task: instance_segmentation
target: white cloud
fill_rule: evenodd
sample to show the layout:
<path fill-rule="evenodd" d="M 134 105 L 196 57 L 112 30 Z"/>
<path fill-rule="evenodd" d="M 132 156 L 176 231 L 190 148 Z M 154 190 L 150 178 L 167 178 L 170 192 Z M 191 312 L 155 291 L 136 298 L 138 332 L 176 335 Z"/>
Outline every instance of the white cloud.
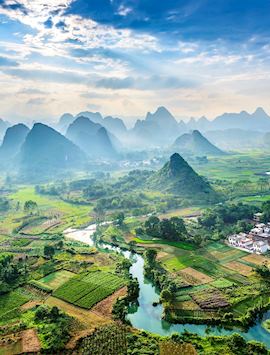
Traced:
<path fill-rule="evenodd" d="M 126 16 L 132 12 L 132 8 L 128 7 L 123 6 L 125 5 L 120 5 L 119 9 L 118 10 L 117 14 L 121 16 Z"/>
<path fill-rule="evenodd" d="M 158 50 L 157 38 L 147 34 L 137 34 L 127 29 L 116 29 L 111 26 L 102 25 L 92 20 L 76 15 L 65 15 L 64 13 L 73 0 L 18 0 L 16 3 L 22 5 L 14 10 L 8 7 L 0 7 L 0 13 L 8 17 L 32 28 L 37 33 L 33 34 L 26 34 L 23 39 L 27 50 L 40 53 L 47 56 L 62 55 L 67 55 L 68 48 L 76 48 L 79 44 L 85 48 L 98 48 L 102 47 L 124 49 Z M 121 8 L 120 11 L 123 16 L 127 15 L 131 9 L 127 8 Z M 9 6 L 15 3 L 13 0 L 9 0 L 4 3 Z M 46 26 L 46 22 L 49 18 L 51 22 L 51 26 Z M 64 26 L 57 26 L 60 22 Z M 76 43 L 72 45 L 71 41 Z"/>

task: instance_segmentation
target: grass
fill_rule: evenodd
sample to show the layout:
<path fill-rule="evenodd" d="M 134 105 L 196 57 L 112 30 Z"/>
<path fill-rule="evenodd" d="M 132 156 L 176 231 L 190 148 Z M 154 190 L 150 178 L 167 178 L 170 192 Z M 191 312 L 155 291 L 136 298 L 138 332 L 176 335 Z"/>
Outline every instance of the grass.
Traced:
<path fill-rule="evenodd" d="M 29 299 L 27 296 L 23 295 L 18 292 L 14 291 L 8 293 L 0 296 L 0 320 L 8 313 L 15 310 L 22 305 L 28 301 Z"/>
<path fill-rule="evenodd" d="M 209 162 L 205 165 L 193 164 L 194 168 L 202 175 L 207 177 L 210 179 L 224 179 L 234 181 L 248 178 L 248 179 L 255 182 L 258 178 L 257 174 L 264 173 L 269 170 L 269 164 L 270 162 L 269 155 L 262 152 L 247 152 L 249 153 L 237 154 L 229 155 L 221 157 L 213 157 L 209 158 Z"/>
<path fill-rule="evenodd" d="M 10 234 L 12 231 L 20 226 L 25 216 L 23 209 L 24 204 L 28 199 L 37 202 L 40 215 L 40 220 L 32 223 L 30 217 L 30 234 L 41 234 L 47 227 L 43 225 L 44 221 L 44 216 L 50 217 L 57 213 L 60 217 L 60 224 L 52 227 L 51 229 L 54 233 L 61 232 L 66 228 L 70 226 L 80 226 L 90 222 L 91 218 L 89 214 L 91 211 L 91 206 L 79 205 L 67 203 L 56 197 L 38 195 L 33 186 L 25 186 L 18 189 L 16 192 L 9 195 L 9 199 L 13 201 L 13 206 L 16 206 L 18 201 L 20 204 L 20 209 L 14 213 L 14 209 L 11 209 L 0 222 L 0 232 L 3 234 Z M 15 214 L 17 218 L 13 218 Z"/>
<path fill-rule="evenodd" d="M 220 289 L 230 287 L 234 285 L 234 283 L 224 278 L 219 278 L 221 279 L 218 279 L 210 283 L 210 285 L 217 288 L 222 288 Z"/>
<path fill-rule="evenodd" d="M 187 250 L 195 250 L 196 247 L 193 245 L 192 244 L 180 241 L 179 242 L 173 241 L 169 241 L 158 239 L 147 240 L 139 238 L 135 237 L 137 238 L 134 238 L 134 241 L 139 244 L 160 244 L 167 245 L 182 249 Z"/>
<path fill-rule="evenodd" d="M 198 207 L 195 206 L 193 207 L 180 208 L 178 209 L 172 210 L 168 212 L 160 214 L 157 216 L 161 219 L 170 218 L 175 216 L 180 217 L 187 217 L 191 215 L 199 215 L 201 212 L 203 207 L 202 206 Z"/>
<path fill-rule="evenodd" d="M 64 270 L 60 270 L 52 273 L 38 280 L 39 282 L 40 283 L 50 287 L 53 290 L 55 290 L 70 279 L 75 276 L 75 274 L 69 271 Z"/>
<path fill-rule="evenodd" d="M 125 285 L 125 280 L 120 277 L 106 272 L 100 271 L 96 271 L 85 274 L 85 273 L 72 278 L 57 289 L 53 294 L 54 296 L 78 306 L 84 308 L 88 309 L 92 308 L 95 304 L 107 297 L 113 293 L 117 290 Z"/>

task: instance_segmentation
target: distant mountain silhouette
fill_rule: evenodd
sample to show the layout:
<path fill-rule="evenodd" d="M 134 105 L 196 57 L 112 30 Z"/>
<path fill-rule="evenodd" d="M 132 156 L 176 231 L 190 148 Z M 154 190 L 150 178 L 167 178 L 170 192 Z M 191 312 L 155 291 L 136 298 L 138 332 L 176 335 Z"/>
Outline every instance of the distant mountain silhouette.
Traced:
<path fill-rule="evenodd" d="M 102 116 L 99 112 L 95 112 L 85 111 L 76 115 L 75 117 L 69 113 L 66 113 L 61 116 L 58 123 L 57 124 L 57 129 L 62 133 L 66 133 L 68 127 L 76 118 L 83 117 L 89 118 L 92 122 L 97 123 L 104 127 L 111 133 L 117 136 L 119 135 L 120 136 L 127 133 L 127 129 L 122 119 L 116 117 L 108 116 L 104 118 Z"/>
<path fill-rule="evenodd" d="M 169 111 L 164 107 L 159 107 L 153 114 L 149 112 L 147 114 L 145 120 L 137 120 L 133 129 L 132 132 L 138 140 L 138 142 L 142 142 L 150 146 L 158 146 L 171 143 L 181 132 L 180 125 Z"/>
<path fill-rule="evenodd" d="M 76 115 L 76 118 L 83 117 L 89 118 L 92 122 L 101 124 L 102 125 L 103 118 L 101 114 L 99 112 L 95 112 L 85 111 L 84 112 L 80 112 L 80 113 Z"/>
<path fill-rule="evenodd" d="M 121 146 L 124 144 L 125 148 L 142 149 L 171 146 L 178 136 L 193 130 L 197 130 L 204 134 L 209 132 L 216 131 L 216 136 L 220 135 L 221 141 L 212 141 L 219 146 L 227 149 L 228 144 L 223 144 L 222 131 L 219 135 L 218 131 L 233 130 L 242 130 L 254 132 L 265 132 L 270 131 L 270 116 L 260 107 L 250 114 L 245 111 L 238 113 L 225 113 L 212 120 L 207 119 L 207 117 L 203 116 L 197 119 L 193 117 L 187 122 L 182 121 L 178 122 L 165 106 L 161 106 L 153 113 L 148 112 L 145 118 L 137 120 L 133 128 L 128 130 L 123 122 L 120 118 L 109 116 L 103 118 L 99 112 L 95 112 L 85 111 L 80 113 L 74 117 L 70 114 L 64 114 L 61 118 L 57 128 L 60 132 L 65 133 L 68 126 L 73 122 L 75 118 L 82 116 L 89 118 L 92 122 L 97 123 L 106 128 L 113 145 L 117 150 L 121 150 Z M 120 138 L 122 145 L 118 142 Z M 249 141 L 253 141 L 252 136 Z"/>
<path fill-rule="evenodd" d="M 84 153 L 74 144 L 54 129 L 41 123 L 36 123 L 26 137 L 19 154 L 20 169 L 22 173 L 28 176 L 40 176 L 44 175 L 47 176 L 58 172 L 62 170 L 71 170 L 74 168 L 81 168 L 86 159 Z"/>
<path fill-rule="evenodd" d="M 102 124 L 107 130 L 114 134 L 118 136 L 118 135 L 120 136 L 127 133 L 127 129 L 122 119 L 113 117 L 112 116 L 108 116 L 103 119 Z"/>
<path fill-rule="evenodd" d="M 26 137 L 30 130 L 26 125 L 22 124 L 17 124 L 7 129 L 4 137 L 3 142 L 0 148 L 0 161 L 10 162 L 11 164 L 12 159 L 17 155 L 20 150 L 21 147 L 24 142 Z"/>
<path fill-rule="evenodd" d="M 216 117 L 213 121 L 208 120 L 204 117 L 199 118 L 201 119 L 196 120 L 192 117 L 187 124 L 188 129 L 196 129 L 204 132 L 210 130 L 217 130 L 238 129 L 256 131 L 261 131 L 270 130 L 270 117 L 263 109 L 259 107 L 251 114 L 245 111 L 241 111 L 240 113 L 225 113 Z"/>
<path fill-rule="evenodd" d="M 209 130 L 203 134 L 214 143 L 218 145 L 219 147 L 228 151 L 233 150 L 244 150 L 249 148 L 262 147 L 264 143 L 264 131 L 254 131 L 235 128 L 230 129 L 220 130 Z"/>
<path fill-rule="evenodd" d="M 79 146 L 89 157 L 94 158 L 108 158 L 112 159 L 117 157 L 117 152 L 116 152 L 111 140 L 109 134 L 105 128 L 98 123 L 93 123 L 90 119 L 86 117 L 80 116 L 73 123 L 72 122 L 68 128 L 66 136 L 73 142 Z"/>
<path fill-rule="evenodd" d="M 57 129 L 62 133 L 66 133 L 66 131 L 69 125 L 73 122 L 75 118 L 72 114 L 68 113 L 66 113 L 61 116 L 57 125 Z"/>
<path fill-rule="evenodd" d="M 225 154 L 225 153 L 207 140 L 198 130 L 195 130 L 191 133 L 186 133 L 177 138 L 172 147 L 172 149 L 180 153 L 181 154 L 204 155 L 221 155 Z"/>
<path fill-rule="evenodd" d="M 10 123 L 9 122 L 4 120 L 0 118 L 0 139 L 2 139 L 6 131 L 6 130 L 10 125 Z"/>
<path fill-rule="evenodd" d="M 184 197 L 189 198 L 200 200 L 215 200 L 217 197 L 217 195 L 211 187 L 209 183 L 196 173 L 190 166 L 178 153 L 174 153 L 170 158 L 170 160 L 158 171 L 154 175 L 150 177 L 148 182 L 151 188 L 158 190 L 179 195 Z"/>

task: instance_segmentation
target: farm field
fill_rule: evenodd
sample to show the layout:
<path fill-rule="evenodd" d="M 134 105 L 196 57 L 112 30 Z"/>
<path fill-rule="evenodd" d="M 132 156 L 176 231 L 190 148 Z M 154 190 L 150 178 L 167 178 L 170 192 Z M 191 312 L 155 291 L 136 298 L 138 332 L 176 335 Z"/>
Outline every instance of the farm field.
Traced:
<path fill-rule="evenodd" d="M 50 274 L 37 281 L 40 281 L 38 282 L 50 287 L 53 290 L 57 289 L 59 287 L 70 279 L 75 276 L 75 274 L 69 271 L 64 270 L 60 270 Z"/>
<path fill-rule="evenodd" d="M 90 223 L 91 219 L 90 214 L 91 206 L 84 206 L 67 203 L 56 197 L 43 196 L 36 193 L 34 186 L 27 186 L 25 187 L 19 187 L 17 191 L 9 195 L 10 200 L 12 201 L 13 205 L 19 204 L 20 208 L 21 209 L 15 212 L 16 218 L 14 216 L 14 210 L 6 214 L 4 219 L 0 221 L 0 233 L 5 234 L 10 234 L 14 229 L 22 227 L 26 233 L 35 235 L 43 233 L 48 230 L 49 230 L 55 233 L 62 231 L 71 225 L 74 226 L 79 226 L 86 223 Z M 33 200 L 38 204 L 39 216 L 31 216 L 25 224 L 25 214 L 22 210 L 24 203 L 29 200 Z M 57 216 L 57 222 L 55 218 L 55 216 Z"/>
<path fill-rule="evenodd" d="M 193 245 L 185 242 L 179 241 L 179 242 L 160 240 L 162 239 L 150 239 L 150 240 L 138 238 L 134 238 L 134 241 L 139 244 L 154 244 L 158 245 L 158 244 L 162 245 L 166 245 L 175 247 L 180 249 L 189 250 L 193 250 L 195 249 Z"/>
<path fill-rule="evenodd" d="M 191 284 L 195 285 L 199 285 L 211 282 L 214 279 L 204 274 L 203 273 L 196 270 L 191 267 L 189 267 L 179 271 L 178 275 L 179 274 L 182 278 L 183 276 L 184 281 L 188 282 Z"/>
<path fill-rule="evenodd" d="M 242 275 L 245 276 L 249 276 L 252 272 L 253 268 L 249 266 L 244 264 L 237 261 L 232 261 L 227 263 L 223 266 L 225 266 L 230 269 L 237 272 Z"/>
<path fill-rule="evenodd" d="M 73 304 L 87 309 L 91 308 L 100 301 L 107 297 L 113 293 L 117 290 L 125 285 L 125 280 L 120 277 L 106 272 L 100 271 L 96 271 L 76 276 L 65 283 L 56 290 L 52 295 L 56 297 Z"/>
<path fill-rule="evenodd" d="M 16 291 L 13 291 L 0 296 L 0 321 L 10 312 L 15 311 L 16 311 L 17 308 L 26 303 L 29 299 L 28 297 Z M 16 315 L 15 312 L 14 317 Z"/>
<path fill-rule="evenodd" d="M 209 178 L 210 179 L 224 179 L 233 181 L 237 180 L 246 179 L 257 180 L 258 176 L 255 175 L 264 173 L 269 170 L 270 160 L 268 154 L 258 151 L 259 152 L 253 151 L 255 152 L 251 152 L 239 154 L 233 154 L 221 157 L 211 157 L 206 165 L 192 164 L 195 168 L 200 174 Z"/>
<path fill-rule="evenodd" d="M 255 265 L 257 265 L 270 264 L 270 259 L 265 257 L 261 255 L 255 254 L 250 254 L 242 258 L 243 261 L 246 261 L 251 263 Z"/>
<path fill-rule="evenodd" d="M 191 251 L 182 250 L 174 248 L 174 252 L 164 254 L 158 259 L 161 263 L 168 271 L 176 282 L 186 285 L 177 291 L 176 297 L 171 306 L 171 310 L 178 320 L 182 317 L 187 317 L 184 319 L 194 319 L 198 318 L 203 319 L 218 317 L 218 313 L 213 312 L 223 307 L 230 309 L 236 316 L 240 316 L 244 315 L 248 308 L 262 302 L 262 297 L 266 297 L 264 304 L 268 304 L 270 299 L 268 294 L 264 296 L 261 286 L 254 277 L 253 272 L 253 268 L 258 264 L 262 265 L 268 259 L 262 256 L 246 253 L 235 249 L 221 243 L 216 242 L 210 244 L 204 248 L 199 249 L 195 252 Z M 210 314 L 206 309 L 211 308 Z"/>
<path fill-rule="evenodd" d="M 72 317 L 79 320 L 84 326 L 86 328 L 90 331 L 95 329 L 97 327 L 110 323 L 111 321 L 110 319 L 106 318 L 95 313 L 90 310 L 84 309 L 80 307 L 74 305 L 65 301 L 60 299 L 53 296 L 50 296 L 50 297 L 46 299 L 45 304 L 51 307 L 55 306 L 62 310 L 66 313 Z"/>

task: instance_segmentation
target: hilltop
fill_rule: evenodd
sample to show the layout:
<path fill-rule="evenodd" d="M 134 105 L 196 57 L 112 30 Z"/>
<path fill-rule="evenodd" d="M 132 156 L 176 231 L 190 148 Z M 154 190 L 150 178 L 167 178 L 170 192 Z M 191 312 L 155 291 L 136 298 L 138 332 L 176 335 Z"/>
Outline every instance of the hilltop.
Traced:
<path fill-rule="evenodd" d="M 74 144 L 54 129 L 41 123 L 36 123 L 26 137 L 19 154 L 20 167 L 21 171 L 27 175 L 35 176 L 44 175 L 46 176 L 62 170 L 70 170 L 74 168 L 80 168 L 85 161 L 85 157 L 82 151 Z"/>
<path fill-rule="evenodd" d="M 172 147 L 174 151 L 175 150 L 182 154 L 203 155 L 224 155 L 225 153 L 213 144 L 206 138 L 197 130 L 195 130 L 191 132 L 193 133 L 187 133 L 182 135 L 176 139 Z"/>
<path fill-rule="evenodd" d="M 98 123 L 93 122 L 87 117 L 79 116 L 74 122 L 69 125 L 66 136 L 70 140 L 81 148 L 89 157 L 94 158 L 117 158 L 117 153 L 113 145 L 109 134 L 107 130 L 103 126 Z"/>
<path fill-rule="evenodd" d="M 213 200 L 217 199 L 217 195 L 208 182 L 202 177 L 197 174 L 192 168 L 178 153 L 174 153 L 170 158 L 168 162 L 158 171 L 154 175 L 150 177 L 148 182 L 151 188 L 162 191 L 175 194 L 181 196 L 198 200 Z"/>

